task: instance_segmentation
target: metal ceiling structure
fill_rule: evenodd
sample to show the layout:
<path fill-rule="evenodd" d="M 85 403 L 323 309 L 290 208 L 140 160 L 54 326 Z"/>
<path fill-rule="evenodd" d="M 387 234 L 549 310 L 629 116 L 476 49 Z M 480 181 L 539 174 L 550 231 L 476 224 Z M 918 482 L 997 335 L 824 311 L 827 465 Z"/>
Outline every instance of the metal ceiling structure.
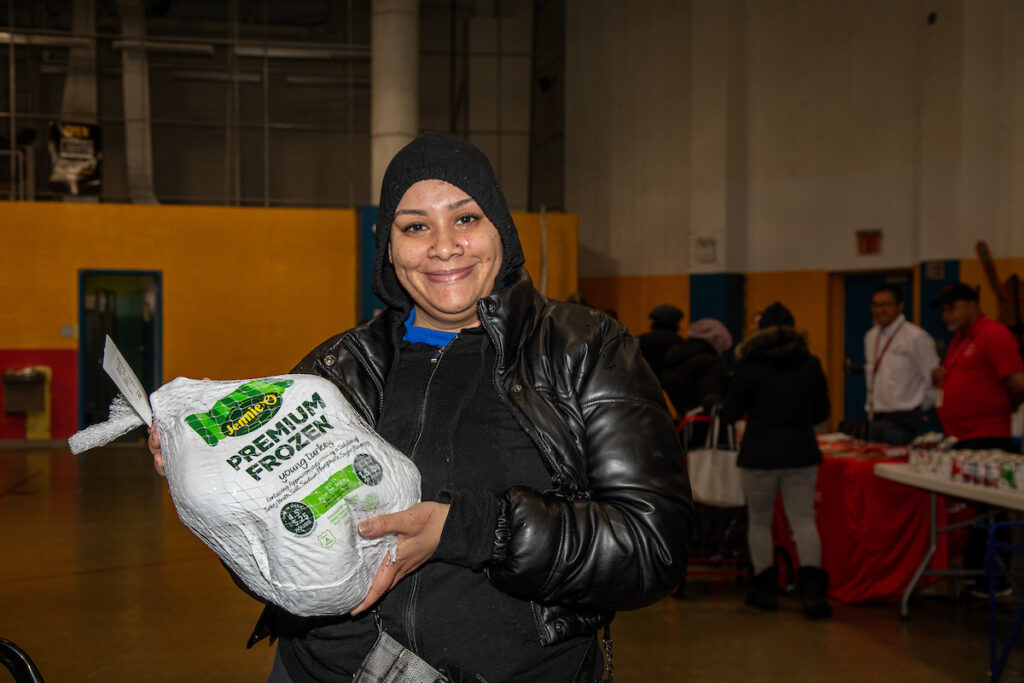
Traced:
<path fill-rule="evenodd" d="M 0 172 L 0 182 L 11 199 L 57 199 L 62 193 L 48 188 L 48 131 L 51 120 L 96 124 L 103 130 L 103 201 L 214 203 L 233 205 L 352 205 L 363 168 L 337 168 L 342 185 L 318 197 L 277 195 L 274 190 L 276 153 L 294 148 L 292 137 L 304 135 L 349 140 L 368 133 L 370 0 L 233 0 L 217 3 L 189 0 L 7 0 L 0 5 L 0 60 L 4 60 L 0 93 L 0 151 L 9 158 Z M 223 158 L 216 182 L 209 173 L 202 184 L 175 181 L 182 163 L 171 160 L 166 170 L 167 150 L 183 150 L 194 144 L 203 148 L 207 167 L 213 145 Z"/>

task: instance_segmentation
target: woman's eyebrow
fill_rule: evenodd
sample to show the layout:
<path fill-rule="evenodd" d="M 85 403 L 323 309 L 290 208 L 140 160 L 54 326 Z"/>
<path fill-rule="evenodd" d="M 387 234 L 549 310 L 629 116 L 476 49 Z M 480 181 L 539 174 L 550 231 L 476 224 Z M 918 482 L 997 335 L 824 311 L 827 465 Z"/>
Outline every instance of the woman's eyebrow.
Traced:
<path fill-rule="evenodd" d="M 427 211 L 420 209 L 403 209 L 395 211 L 395 216 L 405 215 L 427 216 Z M 448 210 L 455 210 L 465 205 L 474 201 L 470 196 L 449 205 Z"/>

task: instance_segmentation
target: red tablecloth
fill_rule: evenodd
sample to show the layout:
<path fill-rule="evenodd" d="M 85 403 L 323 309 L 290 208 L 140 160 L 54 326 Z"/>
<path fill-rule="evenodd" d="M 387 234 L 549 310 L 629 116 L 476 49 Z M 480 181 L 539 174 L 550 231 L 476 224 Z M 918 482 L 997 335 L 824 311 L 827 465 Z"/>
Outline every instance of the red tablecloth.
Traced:
<path fill-rule="evenodd" d="M 878 601 L 898 601 L 929 547 L 929 492 L 874 476 L 874 466 L 880 462 L 900 462 L 904 461 L 825 456 L 819 472 L 815 505 L 817 523 L 822 543 L 822 565 L 830 576 L 829 596 L 845 602 Z M 961 552 L 967 532 L 961 531 L 952 535 L 938 534 L 936 554 L 928 568 L 947 569 L 949 555 Z M 947 501 L 940 495 L 937 500 L 937 524 L 941 529 L 947 522 L 947 518 L 966 519 L 973 515 L 973 508 L 956 502 L 947 515 Z M 779 499 L 776 504 L 775 527 L 776 543 L 787 547 L 797 565 L 798 559 Z"/>

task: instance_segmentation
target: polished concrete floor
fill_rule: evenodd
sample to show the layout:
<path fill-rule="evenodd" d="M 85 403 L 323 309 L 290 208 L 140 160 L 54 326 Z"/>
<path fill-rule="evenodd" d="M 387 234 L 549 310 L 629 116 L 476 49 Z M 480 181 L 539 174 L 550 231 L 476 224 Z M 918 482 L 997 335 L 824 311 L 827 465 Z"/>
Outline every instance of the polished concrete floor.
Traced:
<path fill-rule="evenodd" d="M 48 683 L 87 681 L 264 681 L 274 652 L 264 644 L 247 651 L 243 645 L 261 608 L 236 588 L 213 555 L 178 522 L 163 480 L 155 475 L 143 445 L 114 445 L 75 457 L 59 445 L 46 450 L 5 442 L 0 451 L 0 636 L 21 645 L 34 660 Z M 669 598 L 643 610 L 621 613 L 613 624 L 615 679 L 622 681 L 986 681 L 988 654 L 986 603 L 948 597 L 942 589 L 914 600 L 909 621 L 900 620 L 896 605 L 836 605 L 833 619 L 814 623 L 802 618 L 795 598 L 784 599 L 780 613 L 761 614 L 742 606 L 742 587 L 730 579 L 690 581 L 685 600 Z M 1016 652 L 1004 680 L 1021 680 L 1022 657 Z M 1003 629 L 1015 606 L 1009 603 L 999 610 Z M 0 666 L 0 681 L 10 679 Z"/>

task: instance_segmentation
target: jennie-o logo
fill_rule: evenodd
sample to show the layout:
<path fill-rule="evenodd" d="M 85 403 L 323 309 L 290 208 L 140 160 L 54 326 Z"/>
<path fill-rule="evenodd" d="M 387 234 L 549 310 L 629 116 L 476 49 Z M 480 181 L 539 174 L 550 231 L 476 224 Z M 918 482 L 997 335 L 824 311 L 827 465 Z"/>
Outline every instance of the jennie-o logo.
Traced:
<path fill-rule="evenodd" d="M 243 435 L 257 429 L 272 419 L 281 407 L 284 390 L 293 384 L 292 380 L 257 379 L 243 384 L 227 396 L 216 402 L 209 412 L 190 415 L 185 418 L 186 423 L 211 446 L 215 446 L 224 437 Z"/>

